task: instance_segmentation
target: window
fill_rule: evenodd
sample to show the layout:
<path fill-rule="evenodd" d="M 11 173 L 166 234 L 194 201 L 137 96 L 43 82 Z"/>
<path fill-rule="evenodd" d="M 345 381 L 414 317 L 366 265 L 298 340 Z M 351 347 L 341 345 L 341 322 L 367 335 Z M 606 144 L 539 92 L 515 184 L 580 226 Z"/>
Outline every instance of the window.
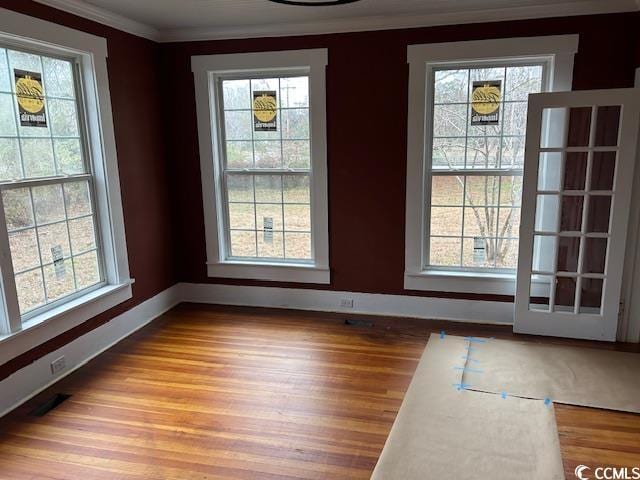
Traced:
<path fill-rule="evenodd" d="M 2 291 L 0 306 L 0 340 L 12 342 L 11 352 L 15 356 L 132 297 L 127 257 L 106 65 L 106 43 L 104 39 L 0 8 L 0 252 L 0 268 Z M 22 329 L 30 333 L 13 336 Z"/>
<path fill-rule="evenodd" d="M 576 46 L 576 37 L 566 36 L 508 40 L 497 40 L 409 46 L 410 91 L 407 188 L 406 265 L 405 288 L 494 293 L 514 293 L 517 258 L 528 97 L 531 93 L 570 88 L 572 56 Z"/>
<path fill-rule="evenodd" d="M 427 111 L 431 121 L 431 197 L 429 215 L 428 258 L 427 267 L 466 270 L 514 270 L 517 262 L 518 240 L 528 94 L 545 91 L 548 63 L 532 63 L 511 59 L 502 64 L 482 62 L 471 67 L 455 66 L 433 66 L 430 86 L 433 96 L 432 108 Z M 492 112 L 480 119 L 475 109 Z"/>
<path fill-rule="evenodd" d="M 311 172 L 309 126 L 308 75 L 261 78 L 219 79 L 223 121 L 223 186 L 227 205 L 228 233 L 226 258 L 260 261 L 312 262 L 311 240 L 310 176 Z"/>
<path fill-rule="evenodd" d="M 41 55 L 9 48 L 0 48 L 0 184 L 4 217 L 7 230 L 20 313 L 25 318 L 54 303 L 103 283 L 101 263 L 102 250 L 99 246 L 95 217 L 93 179 L 84 146 L 86 139 L 77 95 L 78 83 L 72 59 Z"/>
<path fill-rule="evenodd" d="M 326 50 L 310 50 L 306 51 L 193 57 L 193 66 L 196 82 L 205 208 L 209 275 L 216 276 L 324 283 L 329 281 L 328 270 L 324 71 L 326 63 Z"/>

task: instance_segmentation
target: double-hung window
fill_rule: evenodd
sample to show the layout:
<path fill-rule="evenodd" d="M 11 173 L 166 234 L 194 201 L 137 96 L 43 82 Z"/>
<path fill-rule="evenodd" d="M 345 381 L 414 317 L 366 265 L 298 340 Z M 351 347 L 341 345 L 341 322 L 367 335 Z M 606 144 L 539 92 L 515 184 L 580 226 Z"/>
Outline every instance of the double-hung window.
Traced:
<path fill-rule="evenodd" d="M 212 276 L 324 283 L 328 282 L 325 115 L 324 71 L 326 63 L 326 50 L 309 50 L 305 51 L 193 57 L 193 67 L 196 81 L 205 219 L 208 255 L 208 272 Z"/>
<path fill-rule="evenodd" d="M 407 250 L 405 284 L 406 288 L 463 291 L 482 293 L 513 293 L 518 254 L 518 240 L 527 116 L 528 95 L 555 89 L 568 89 L 572 61 L 566 58 L 575 47 L 575 39 L 568 37 L 543 37 L 539 39 L 498 40 L 415 46 L 409 47 L 410 78 L 409 147 L 407 186 Z"/>
<path fill-rule="evenodd" d="M 106 67 L 106 43 L 104 39 L 5 10 L 0 10 L 0 247 L 1 297 L 0 340 L 15 343 L 11 351 L 20 353 L 131 297 L 131 292 Z M 46 323 L 31 334 L 12 337 L 15 332 Z"/>
<path fill-rule="evenodd" d="M 85 143 L 86 136 L 76 68 L 73 58 L 56 57 L 13 48 L 0 48 L 0 190 L 20 312 L 23 318 L 28 318 L 43 309 L 103 283 L 102 250 L 95 220 L 94 183 Z"/>

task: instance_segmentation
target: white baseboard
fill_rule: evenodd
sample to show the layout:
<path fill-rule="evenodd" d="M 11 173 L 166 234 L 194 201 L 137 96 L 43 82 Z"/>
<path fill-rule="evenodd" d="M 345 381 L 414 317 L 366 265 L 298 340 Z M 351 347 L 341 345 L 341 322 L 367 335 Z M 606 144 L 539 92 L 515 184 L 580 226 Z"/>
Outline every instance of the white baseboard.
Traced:
<path fill-rule="evenodd" d="M 2 416 L 88 362 L 90 360 L 175 306 L 181 301 L 179 294 L 180 286 L 174 285 L 113 319 L 107 323 L 76 339 L 59 349 L 49 353 L 0 382 L 0 416 Z M 51 374 L 51 362 L 61 356 L 65 357 L 66 367 L 63 371 L 55 375 Z"/>
<path fill-rule="evenodd" d="M 391 316 L 427 319 L 439 319 L 473 323 L 494 324 L 513 324 L 514 303 L 503 302 L 446 299 L 415 296 L 391 295 L 304 289 L 206 284 L 178 283 L 180 297 L 184 302 L 205 303 L 227 305 L 264 307 Z M 353 308 L 340 307 L 342 299 L 353 299 Z"/>
<path fill-rule="evenodd" d="M 513 320 L 513 303 L 458 300 L 409 296 L 285 288 L 179 283 L 167 289 L 99 327 L 35 361 L 0 382 L 0 416 L 5 414 L 88 362 L 95 357 L 181 302 L 228 305 L 264 307 L 405 317 L 425 319 L 439 319 L 488 324 L 510 324 Z M 66 368 L 60 374 L 51 375 L 51 362 L 61 356 L 65 356 Z M 342 299 L 353 299 L 353 308 L 344 308 L 340 306 Z"/>

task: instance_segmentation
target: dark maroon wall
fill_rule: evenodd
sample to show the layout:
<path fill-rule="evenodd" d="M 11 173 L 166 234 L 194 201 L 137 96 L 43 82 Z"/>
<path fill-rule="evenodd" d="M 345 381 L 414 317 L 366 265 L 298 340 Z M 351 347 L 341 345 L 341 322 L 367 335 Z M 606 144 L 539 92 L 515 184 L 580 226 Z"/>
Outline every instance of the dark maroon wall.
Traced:
<path fill-rule="evenodd" d="M 559 34 L 580 34 L 580 47 L 575 59 L 574 89 L 626 87 L 633 85 L 636 32 L 639 15 L 635 13 L 536 20 L 332 35 L 179 43 L 163 46 L 166 106 L 172 139 L 168 153 L 175 186 L 175 228 L 180 235 L 176 257 L 180 281 L 197 282 L 290 286 L 362 292 L 490 299 L 512 301 L 511 297 L 448 294 L 440 292 L 412 292 L 403 290 L 406 150 L 407 81 L 406 48 L 409 44 Z M 292 49 L 329 48 L 329 64 L 327 76 L 330 264 L 332 279 L 330 286 L 302 285 L 207 278 L 205 264 L 205 244 L 193 80 L 190 68 L 190 55 Z"/>
<path fill-rule="evenodd" d="M 109 77 L 128 251 L 131 275 L 135 280 L 132 299 L 16 358 L 0 367 L 0 379 L 35 360 L 45 354 L 58 348 L 174 284 L 176 278 L 170 256 L 173 246 L 170 199 L 171 190 L 167 170 L 163 130 L 164 115 L 158 82 L 160 48 L 155 43 L 93 22 L 76 17 L 31 1 L 19 0 L 2 0 L 2 7 L 44 19 L 107 38 Z"/>

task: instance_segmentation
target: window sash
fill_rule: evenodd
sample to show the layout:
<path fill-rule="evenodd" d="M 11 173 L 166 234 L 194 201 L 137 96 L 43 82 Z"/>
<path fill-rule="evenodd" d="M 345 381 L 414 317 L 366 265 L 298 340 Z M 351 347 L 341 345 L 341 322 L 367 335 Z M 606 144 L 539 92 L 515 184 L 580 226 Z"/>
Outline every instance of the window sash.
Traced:
<path fill-rule="evenodd" d="M 13 304 L 4 306 L 8 312 L 18 312 L 22 325 L 37 316 L 56 308 L 103 287 L 107 284 L 105 273 L 105 262 L 102 236 L 96 199 L 95 184 L 86 112 L 85 95 L 78 57 L 58 54 L 47 51 L 26 48 L 19 44 L 3 42 L 0 47 L 6 51 L 8 75 L 12 86 L 11 96 L 13 116 L 16 122 L 16 135 L 3 135 L 2 138 L 17 139 L 22 173 L 25 174 L 21 139 L 79 139 L 84 173 L 66 175 L 60 174 L 44 177 L 32 177 L 0 182 L 0 195 L 5 191 L 24 188 L 30 189 L 31 204 L 34 203 L 31 188 L 49 185 L 62 185 L 70 183 L 86 181 L 88 185 L 89 201 L 91 208 L 91 214 L 69 219 L 65 208 L 65 220 L 38 225 L 34 225 L 23 229 L 12 230 L 12 233 L 45 227 L 57 224 L 66 224 L 68 233 L 70 220 L 92 217 L 95 243 L 93 248 L 80 252 L 75 252 L 63 260 L 73 262 L 74 257 L 96 251 L 99 282 L 84 288 L 78 288 L 74 269 L 73 276 L 73 283 L 75 291 L 52 301 L 48 300 L 45 292 L 45 303 L 24 313 L 20 312 L 17 294 L 16 275 L 22 274 L 41 269 L 43 286 L 46 292 L 44 268 L 53 265 L 53 262 L 46 262 L 40 256 L 40 247 L 38 246 L 39 265 L 25 270 L 15 271 L 11 260 L 2 263 L 2 268 L 10 271 L 2 275 L 2 295 L 4 302 Z M 65 61 L 71 63 L 71 69 L 78 126 L 78 136 L 43 135 L 39 136 L 21 136 L 17 116 L 15 92 L 8 54 L 9 50 Z M 9 232 L 6 224 L 4 206 L 0 200 L 0 215 L 3 219 L 0 223 L 0 244 L 10 252 Z M 59 169 L 55 150 L 52 143 L 54 166 Z M 72 99 L 46 94 L 45 99 Z"/>
<path fill-rule="evenodd" d="M 474 238 L 464 234 L 464 211 L 471 207 L 466 205 L 464 190 L 462 204 L 449 206 L 463 209 L 462 226 L 460 235 L 431 235 L 432 187 L 432 179 L 437 176 L 482 177 L 523 177 L 525 167 L 511 168 L 477 168 L 467 167 L 466 152 L 469 139 L 476 138 L 495 137 L 499 139 L 501 149 L 505 138 L 521 138 L 523 135 L 504 135 L 504 118 L 501 123 L 499 135 L 469 135 L 469 125 L 465 126 L 467 135 L 454 137 L 434 135 L 435 106 L 440 105 L 470 105 L 469 90 L 471 86 L 471 69 L 505 68 L 505 74 L 508 67 L 542 66 L 541 91 L 547 91 L 550 85 L 551 59 L 506 58 L 492 61 L 454 62 L 427 64 L 426 81 L 426 115 L 424 144 L 425 148 L 423 194 L 425 199 L 423 211 L 423 231 L 422 240 L 423 244 L 422 269 L 426 271 L 513 274 L 517 268 L 508 268 L 479 266 L 469 267 L 464 265 L 464 248 L 462 244 L 460 250 L 460 265 L 447 266 L 430 264 L 431 238 L 459 238 L 462 243 L 465 238 Z M 436 102 L 434 98 L 436 71 L 467 70 L 467 102 Z M 433 142 L 439 138 L 457 138 L 464 141 L 465 149 L 465 166 L 460 168 L 433 168 Z M 520 208 L 520 206 L 496 205 L 496 230 L 499 224 L 500 209 Z M 511 103 L 523 103 L 523 100 L 507 100 L 503 98 L 501 102 L 501 110 L 504 110 L 504 105 Z M 485 237 L 492 240 L 501 239 L 497 234 Z M 502 182 L 498 182 L 499 195 Z M 508 237 L 515 239 L 519 237 Z"/>
<path fill-rule="evenodd" d="M 230 74 L 218 75 L 213 79 L 215 91 L 217 119 L 219 160 L 221 174 L 217 186 L 222 200 L 221 211 L 223 234 L 222 251 L 225 260 L 247 263 L 265 264 L 300 265 L 313 265 L 315 261 L 315 236 L 313 212 L 313 162 L 310 158 L 309 169 L 295 168 L 263 168 L 255 167 L 255 150 L 253 150 L 253 167 L 239 169 L 228 167 L 225 128 L 226 122 L 226 113 L 241 111 L 253 112 L 253 109 L 225 109 L 224 100 L 223 82 L 237 80 L 254 80 L 274 78 L 278 78 L 279 84 L 281 79 L 285 78 L 306 77 L 311 81 L 309 69 L 287 69 L 258 72 L 248 72 L 243 75 Z M 285 217 L 284 210 L 286 205 L 309 205 L 310 213 L 310 226 L 309 231 L 287 230 L 283 226 L 281 230 L 273 230 L 274 234 L 282 233 L 282 252 L 286 256 L 286 233 L 301 233 L 310 235 L 310 259 L 303 259 L 276 257 L 258 257 L 258 236 L 262 231 L 258 228 L 257 213 L 254 209 L 255 230 L 247 229 L 231 228 L 229 215 L 230 205 L 246 203 L 256 206 L 264 204 L 279 204 L 271 202 L 257 202 L 255 196 L 255 179 L 253 187 L 253 202 L 230 202 L 227 186 L 227 178 L 230 175 L 261 176 L 279 175 L 283 176 L 300 176 L 309 178 L 309 203 L 291 202 L 286 203 L 281 199 L 283 222 Z M 233 256 L 231 249 L 231 231 L 239 231 L 256 232 L 256 256 Z M 311 154 L 312 135 L 311 120 L 311 92 L 309 91 L 309 104 L 305 107 L 286 107 L 278 106 L 278 111 L 286 110 L 307 109 L 309 113 L 309 138 L 300 140 L 309 142 Z M 252 143 L 252 149 L 256 148 L 253 124 L 251 130 L 251 140 L 241 140 Z M 280 136 L 282 154 L 283 140 Z M 293 141 L 297 139 L 287 139 L 287 141 Z M 280 187 L 284 189 L 284 182 Z M 280 87 L 277 94 L 280 95 Z"/>

